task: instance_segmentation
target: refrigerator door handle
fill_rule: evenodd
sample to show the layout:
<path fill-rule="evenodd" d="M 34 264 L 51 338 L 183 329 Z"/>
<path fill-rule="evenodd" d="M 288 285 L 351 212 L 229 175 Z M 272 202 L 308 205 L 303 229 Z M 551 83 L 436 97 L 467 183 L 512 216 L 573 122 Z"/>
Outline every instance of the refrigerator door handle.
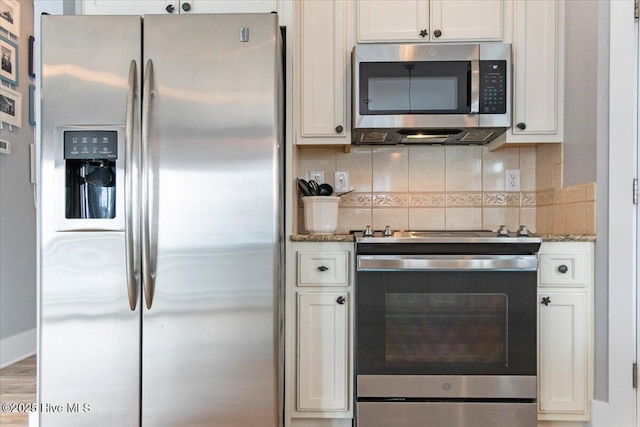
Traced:
<path fill-rule="evenodd" d="M 138 257 L 135 248 L 139 248 L 139 230 L 136 219 L 139 211 L 136 188 L 138 184 L 138 169 L 134 164 L 135 151 L 134 144 L 135 99 L 137 92 L 137 66 L 136 61 L 132 60 L 129 68 L 125 126 L 125 145 L 126 149 L 125 162 L 125 219 L 126 261 L 128 295 L 131 312 L 136 310 L 138 300 L 139 278 Z"/>
<path fill-rule="evenodd" d="M 142 262 L 144 293 L 146 305 L 147 309 L 151 309 L 153 298 L 155 283 L 155 250 L 156 245 L 151 241 L 155 234 L 152 229 L 153 223 L 153 208 L 155 200 L 153 198 L 154 190 L 154 178 L 151 155 L 149 134 L 151 99 L 154 89 L 154 78 L 153 63 L 150 58 L 146 64 L 144 76 L 142 106 L 142 172 Z"/>

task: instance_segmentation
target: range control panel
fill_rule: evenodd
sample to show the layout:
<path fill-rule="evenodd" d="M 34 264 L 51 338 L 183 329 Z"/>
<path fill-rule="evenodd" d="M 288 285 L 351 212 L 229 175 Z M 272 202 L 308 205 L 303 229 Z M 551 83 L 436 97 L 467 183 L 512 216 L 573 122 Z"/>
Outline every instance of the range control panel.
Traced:
<path fill-rule="evenodd" d="M 118 138 L 117 131 L 93 130 L 84 130 L 80 131 L 64 131 L 64 158 L 68 160 L 113 160 L 117 159 L 117 144 Z"/>
<path fill-rule="evenodd" d="M 507 92 L 506 69 L 507 65 L 505 60 L 500 61 L 480 61 L 480 103 L 479 110 L 480 114 L 506 114 L 507 102 L 506 96 Z"/>

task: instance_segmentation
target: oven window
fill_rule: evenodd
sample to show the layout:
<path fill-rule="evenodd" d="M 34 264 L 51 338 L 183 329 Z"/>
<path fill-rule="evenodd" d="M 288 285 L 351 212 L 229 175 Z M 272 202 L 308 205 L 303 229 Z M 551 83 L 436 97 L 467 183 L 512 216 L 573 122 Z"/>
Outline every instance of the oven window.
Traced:
<path fill-rule="evenodd" d="M 385 363 L 486 363 L 507 365 L 507 295 L 502 293 L 471 294 L 449 293 L 387 293 L 386 298 L 385 321 Z"/>
<path fill-rule="evenodd" d="M 358 271 L 356 283 L 356 368 L 358 375 L 535 375 L 536 365 L 537 272 L 499 271 Z"/>

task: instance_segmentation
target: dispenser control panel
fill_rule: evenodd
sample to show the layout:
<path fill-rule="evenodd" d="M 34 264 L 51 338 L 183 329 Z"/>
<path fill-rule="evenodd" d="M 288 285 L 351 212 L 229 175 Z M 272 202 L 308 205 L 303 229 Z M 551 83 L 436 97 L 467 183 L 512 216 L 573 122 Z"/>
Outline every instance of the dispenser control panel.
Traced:
<path fill-rule="evenodd" d="M 64 131 L 64 158 L 70 160 L 113 160 L 117 159 L 117 153 L 118 131 L 94 130 L 85 130 L 77 131 Z"/>

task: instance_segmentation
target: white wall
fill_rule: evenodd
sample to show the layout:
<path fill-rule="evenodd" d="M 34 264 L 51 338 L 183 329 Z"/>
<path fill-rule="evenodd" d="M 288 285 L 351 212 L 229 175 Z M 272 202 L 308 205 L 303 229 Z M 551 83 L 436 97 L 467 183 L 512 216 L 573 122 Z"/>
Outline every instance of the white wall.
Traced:
<path fill-rule="evenodd" d="M 0 29 L 0 35 L 18 44 L 18 85 L 12 88 L 22 94 L 22 125 L 9 130 L 9 126 L 5 123 L 0 131 L 0 138 L 11 142 L 13 151 L 9 154 L 0 154 L 0 367 L 34 353 L 36 346 L 35 334 L 36 322 L 36 216 L 34 201 L 34 189 L 30 181 L 30 146 L 34 141 L 34 127 L 29 124 L 29 86 L 35 82 L 28 74 L 28 37 L 33 34 L 33 9 L 31 1 L 20 1 L 20 33 L 16 39 Z"/>

